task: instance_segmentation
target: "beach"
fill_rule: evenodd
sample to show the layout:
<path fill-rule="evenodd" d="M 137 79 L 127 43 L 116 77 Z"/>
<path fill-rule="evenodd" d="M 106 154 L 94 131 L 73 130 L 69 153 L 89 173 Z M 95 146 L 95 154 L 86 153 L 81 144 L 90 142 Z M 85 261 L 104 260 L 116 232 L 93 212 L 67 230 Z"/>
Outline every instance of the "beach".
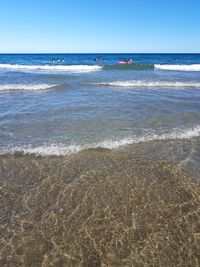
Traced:
<path fill-rule="evenodd" d="M 73 54 L 53 55 L 49 54 L 21 55 L 0 55 L 0 141 L 1 249 L 0 266 L 44 266 L 138 266 L 192 266 L 200 266 L 200 214 L 199 210 L 200 204 L 200 104 L 200 54 L 102 54 L 103 61 L 98 63 L 93 60 L 99 55 L 87 54 Z M 119 66 L 116 61 L 125 58 L 134 58 L 133 65 Z M 63 58 L 64 62 L 52 62 L 52 58 Z"/>

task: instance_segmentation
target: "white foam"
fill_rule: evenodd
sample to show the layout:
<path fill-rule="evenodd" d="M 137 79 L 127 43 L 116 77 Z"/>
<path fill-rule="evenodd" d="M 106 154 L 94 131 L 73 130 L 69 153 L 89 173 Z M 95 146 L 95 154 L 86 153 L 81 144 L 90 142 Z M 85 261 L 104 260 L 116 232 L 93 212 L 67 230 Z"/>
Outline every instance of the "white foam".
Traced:
<path fill-rule="evenodd" d="M 159 81 L 136 81 L 132 80 L 134 81 L 118 81 L 110 82 L 94 83 L 94 85 L 112 86 L 117 87 L 200 87 L 200 82 L 179 82 L 173 81 L 175 82 Z"/>
<path fill-rule="evenodd" d="M 183 65 L 170 65 L 160 64 L 156 64 L 155 63 L 154 68 L 164 70 L 180 71 L 200 71 L 200 64 Z"/>
<path fill-rule="evenodd" d="M 56 84 L 0 84 L 0 91 L 9 90 L 45 90 L 53 88 L 57 86 Z"/>
<path fill-rule="evenodd" d="M 98 144 L 98 146 L 105 148 L 112 149 L 116 149 L 120 147 L 136 143 L 140 143 L 145 142 L 160 140 L 166 140 L 185 139 L 189 139 L 193 137 L 197 137 L 200 136 L 200 126 L 198 126 L 188 129 L 174 129 L 172 132 L 163 134 L 154 134 L 150 133 L 140 137 L 134 137 L 126 138 L 116 141 L 105 140 L 104 142 Z"/>
<path fill-rule="evenodd" d="M 0 154 L 13 154 L 19 152 L 23 154 L 34 154 L 38 156 L 62 156 L 67 155 L 78 152 L 85 149 L 96 148 L 100 147 L 110 149 L 117 149 L 131 144 L 138 143 L 148 142 L 158 140 L 168 140 L 183 139 L 187 139 L 200 136 L 200 125 L 192 128 L 187 129 L 183 129 L 177 128 L 170 132 L 171 133 L 155 134 L 150 133 L 139 137 L 135 136 L 116 140 L 109 139 L 111 140 L 104 140 L 103 142 L 87 144 L 83 145 L 68 145 L 60 143 L 56 143 L 46 144 L 35 147 L 31 145 L 27 146 L 19 146 L 9 147 L 0 151 Z"/>
<path fill-rule="evenodd" d="M 8 148 L 1 151 L 0 152 L 1 156 L 3 154 L 12 154 L 16 153 L 29 154 L 34 154 L 38 156 L 51 156 L 53 155 L 58 156 L 62 156 L 67 155 L 78 152 L 88 147 L 82 147 L 77 145 L 73 145 L 67 146 L 65 144 L 57 143 L 52 143 L 50 144 L 45 144 L 40 146 L 34 147 L 30 145 L 26 146 L 20 146 L 8 147 Z"/>
<path fill-rule="evenodd" d="M 27 65 L 9 64 L 0 64 L 0 68 L 12 70 L 39 70 L 58 71 L 62 71 L 81 72 L 88 72 L 100 70 L 102 68 L 101 66 L 93 65 L 55 65 L 57 66 L 53 65 Z"/>

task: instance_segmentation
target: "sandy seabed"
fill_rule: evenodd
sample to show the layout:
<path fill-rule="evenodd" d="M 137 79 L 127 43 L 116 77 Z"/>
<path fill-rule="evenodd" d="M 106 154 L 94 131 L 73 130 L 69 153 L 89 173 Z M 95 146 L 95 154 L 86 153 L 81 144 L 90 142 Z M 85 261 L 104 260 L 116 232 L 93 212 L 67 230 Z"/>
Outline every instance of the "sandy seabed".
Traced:
<path fill-rule="evenodd" d="M 190 172 L 184 165 L 158 156 L 141 157 L 137 152 L 143 149 L 142 145 L 130 146 L 127 151 L 112 151 L 104 149 L 96 149 L 86 150 L 70 156 L 54 157 L 41 157 L 17 155 L 5 155 L 0 157 L 0 166 L 1 218 L 0 222 L 1 232 L 1 249 L 0 266 L 14 267 L 21 266 L 33 267 L 66 266 L 131 266 L 135 267 L 150 266 L 180 266 L 191 267 L 200 266 L 200 185 L 199 180 L 192 176 Z M 169 148 L 168 143 L 164 146 Z"/>

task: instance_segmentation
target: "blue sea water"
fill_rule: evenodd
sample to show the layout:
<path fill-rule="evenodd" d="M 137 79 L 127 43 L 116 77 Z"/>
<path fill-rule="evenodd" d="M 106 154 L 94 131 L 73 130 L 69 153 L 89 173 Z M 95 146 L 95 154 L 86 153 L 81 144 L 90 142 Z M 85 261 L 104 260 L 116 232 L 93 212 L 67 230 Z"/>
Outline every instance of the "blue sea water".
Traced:
<path fill-rule="evenodd" d="M 19 152 L 28 153 L 34 153 L 38 155 L 63 155 L 79 151 L 86 148 L 102 147 L 115 149 L 136 143 L 147 143 L 153 140 L 182 140 L 200 137 L 200 54 L 0 54 L 0 154 Z M 117 61 L 131 57 L 134 61 L 132 65 L 119 65 Z M 103 61 L 95 61 L 95 57 L 102 57 Z"/>

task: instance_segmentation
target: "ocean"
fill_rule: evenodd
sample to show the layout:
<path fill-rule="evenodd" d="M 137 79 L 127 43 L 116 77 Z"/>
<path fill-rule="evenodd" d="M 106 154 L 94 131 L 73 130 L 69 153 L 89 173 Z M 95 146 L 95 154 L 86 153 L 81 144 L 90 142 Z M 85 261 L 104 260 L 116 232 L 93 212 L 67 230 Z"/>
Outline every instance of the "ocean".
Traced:
<path fill-rule="evenodd" d="M 0 54 L 0 186 L 2 203 L 1 212 L 2 247 L 1 266 L 200 266 L 199 250 L 200 246 L 200 183 L 200 54 Z M 133 58 L 133 64 L 118 64 L 119 60 Z M 102 57 L 101 61 L 94 61 L 98 57 Z"/>

